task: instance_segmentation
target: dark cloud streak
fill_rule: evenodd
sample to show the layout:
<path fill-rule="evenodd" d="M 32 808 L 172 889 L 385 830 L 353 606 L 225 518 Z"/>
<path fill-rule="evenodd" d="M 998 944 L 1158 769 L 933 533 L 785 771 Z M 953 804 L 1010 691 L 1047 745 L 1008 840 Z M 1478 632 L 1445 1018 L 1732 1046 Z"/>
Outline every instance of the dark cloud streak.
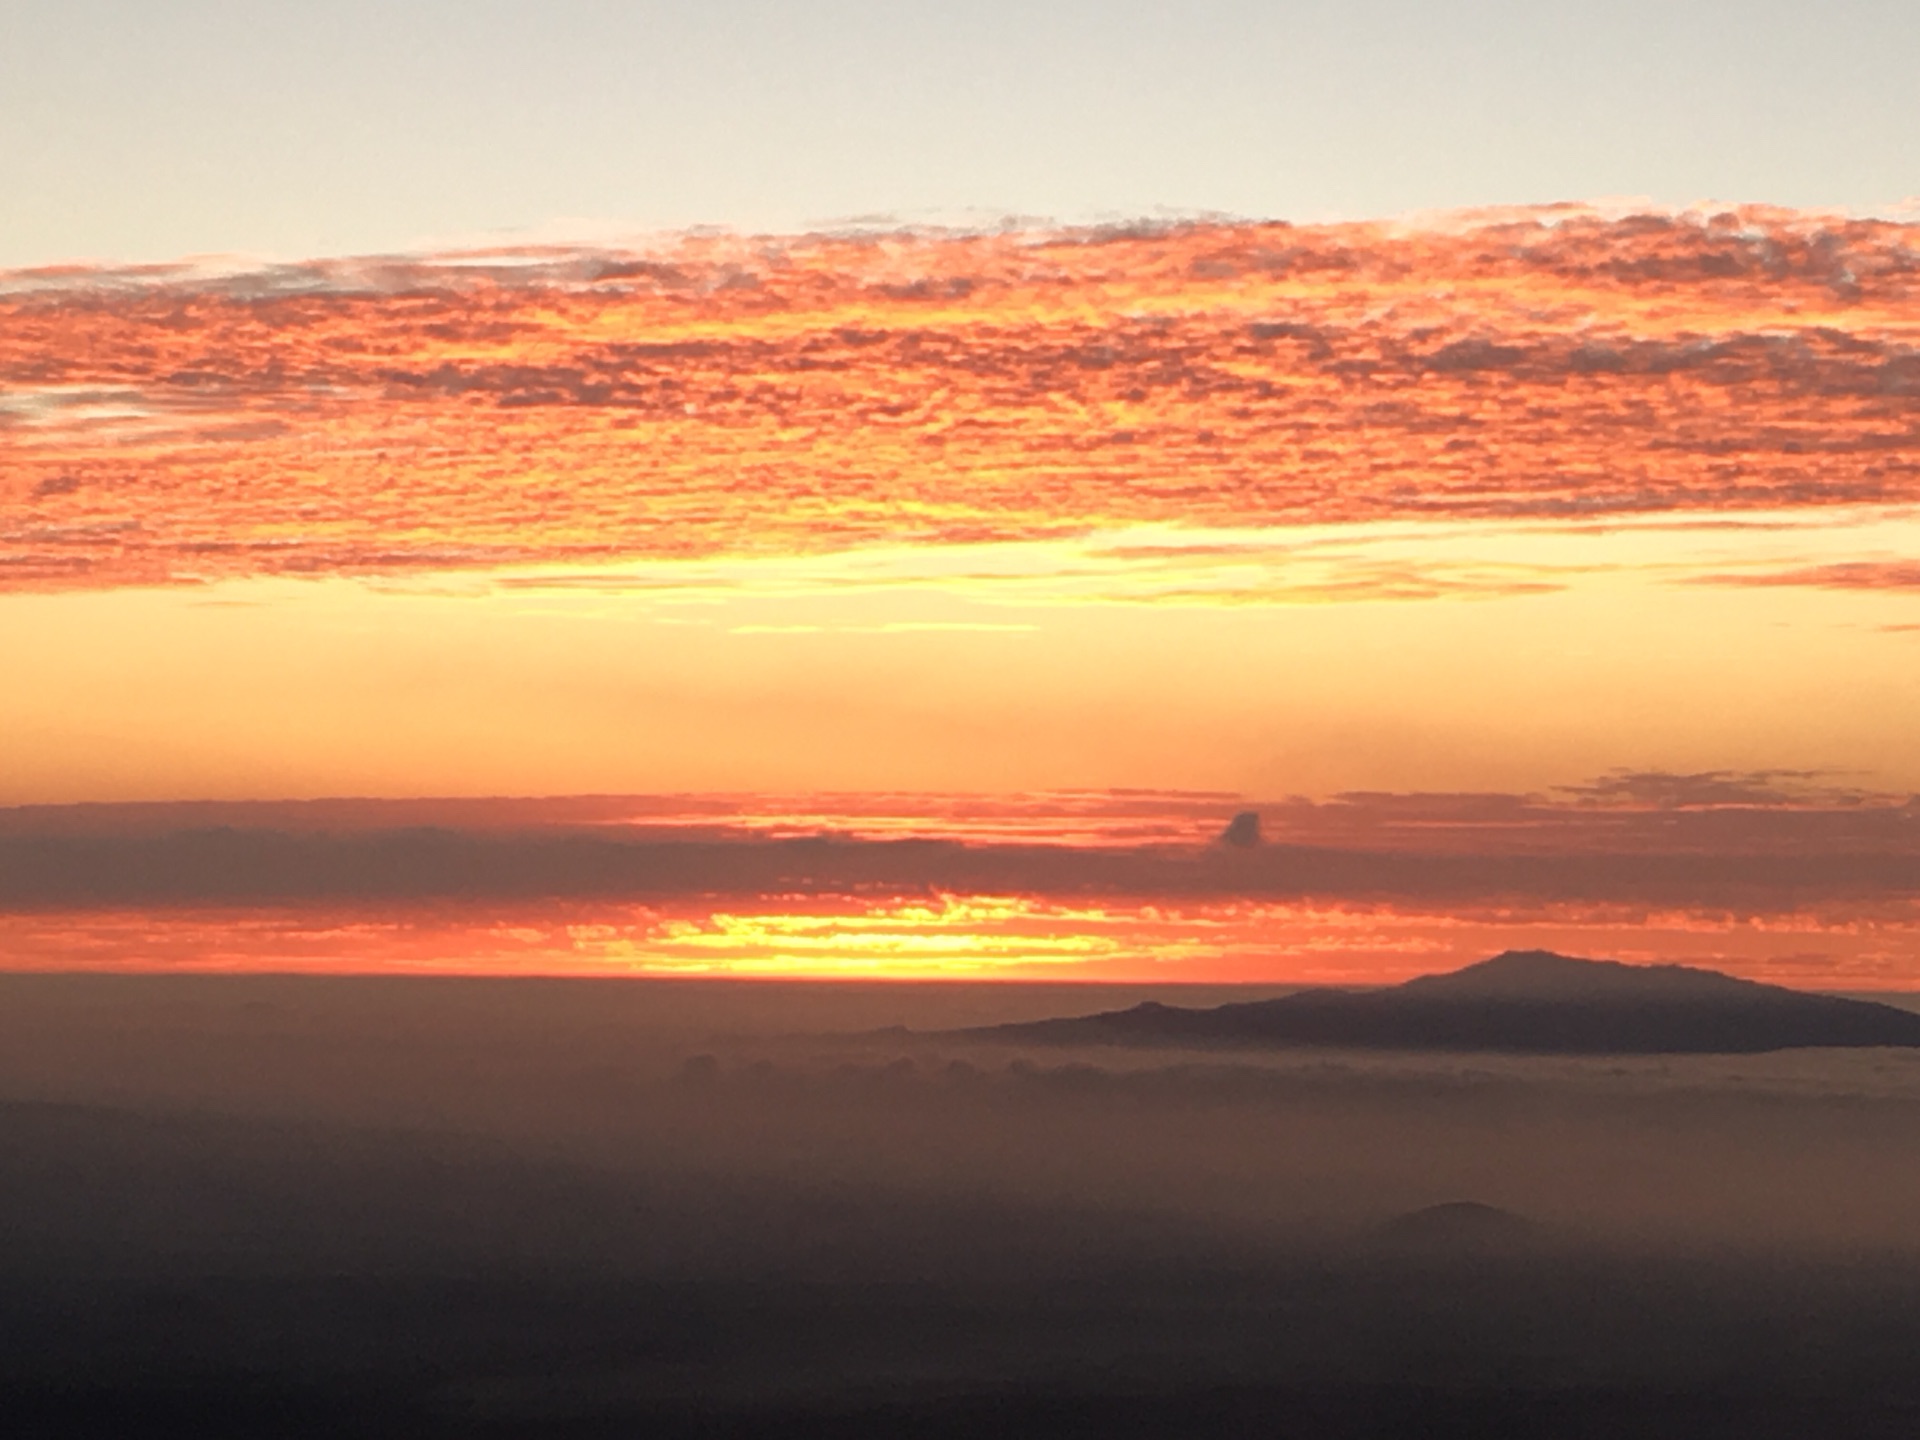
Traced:
<path fill-rule="evenodd" d="M 1387 844 L 1305 845 L 1277 838 L 1256 849 L 1158 847 L 1116 848 L 833 838 L 671 840 L 414 829 L 329 834 L 226 828 L 122 836 L 16 835 L 0 838 L 0 906 L 13 910 L 174 905 L 345 904 L 450 901 L 483 906 L 531 901 L 751 897 L 894 897 L 945 893 L 1182 899 L 1319 899 L 1433 905 L 1518 902 L 1704 907 L 1763 915 L 1819 903 L 1920 897 L 1920 826 L 1910 808 L 1854 824 L 1823 816 L 1810 823 L 1748 823 L 1722 816 L 1608 837 L 1537 834 L 1525 851 L 1508 834 L 1478 848 L 1472 835 L 1444 834 L 1412 849 L 1405 829 L 1377 837 Z"/>

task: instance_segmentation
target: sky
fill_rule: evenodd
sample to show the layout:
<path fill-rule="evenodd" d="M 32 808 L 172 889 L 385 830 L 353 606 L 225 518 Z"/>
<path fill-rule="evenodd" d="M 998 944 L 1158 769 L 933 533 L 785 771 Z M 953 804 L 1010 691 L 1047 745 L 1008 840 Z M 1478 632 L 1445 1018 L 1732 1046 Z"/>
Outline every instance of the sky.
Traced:
<path fill-rule="evenodd" d="M 0 839 L 16 868 L 0 919 L 16 964 L 380 964 L 743 973 L 1096 973 L 1109 978 L 1391 978 L 1523 939 L 1876 987 L 1919 980 L 1920 242 L 1908 169 L 1920 113 L 1898 60 L 1920 47 L 1911 6 L 1120 6 L 10 6 L 0 7 L 0 130 L 33 139 L 0 155 L 0 728 Z M 549 802 L 481 815 L 460 800 L 644 796 L 587 817 Z M 1225 855 L 1215 837 L 1245 809 L 1267 826 L 1257 857 Z M 605 881 L 581 887 L 541 857 L 580 843 Z M 480 849 L 418 850 L 422 825 Z"/>
<path fill-rule="evenodd" d="M 752 790 L 1014 791 L 1135 786 L 1277 795 L 1416 790 L 1529 792 L 1618 770 L 1827 772 L 1890 793 L 1920 790 L 1915 423 L 1917 254 L 1911 227 L 1771 211 L 1652 217 L 1563 209 L 1466 218 L 1449 229 L 1205 223 L 1127 230 L 676 240 L 648 249 L 470 253 L 241 272 L 76 270 L 20 277 L 0 337 L 10 517 L 0 555 L 12 758 L 0 799 L 18 801 Z"/>
<path fill-rule="evenodd" d="M 415 249 L 502 235 L 722 227 L 784 234 L 862 217 L 1021 216 L 1071 223 L 1186 211 L 1302 221 L 1371 218 L 1433 209 L 1631 196 L 1671 207 L 1718 200 L 1882 212 L 1920 194 L 1911 166 L 1920 120 L 1908 62 L 1920 49 L 1920 13 L 1901 0 L 1561 0 L 1452 0 L 1204 0 L 1175 7 L 1132 0 L 988 0 L 963 6 L 911 0 L 711 0 L 698 4 L 499 0 L 282 0 L 6 0 L 0 7 L 0 266 L 235 253 L 282 260 Z"/>

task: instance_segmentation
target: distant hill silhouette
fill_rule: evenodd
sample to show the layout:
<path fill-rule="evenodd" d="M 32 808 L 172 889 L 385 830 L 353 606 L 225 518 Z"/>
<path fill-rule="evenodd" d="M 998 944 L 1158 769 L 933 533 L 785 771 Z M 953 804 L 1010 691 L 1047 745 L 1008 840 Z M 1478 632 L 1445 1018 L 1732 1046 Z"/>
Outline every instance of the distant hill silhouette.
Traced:
<path fill-rule="evenodd" d="M 1541 1238 L 1538 1228 L 1524 1217 L 1507 1210 L 1474 1201 L 1448 1201 L 1396 1216 L 1378 1227 L 1369 1238 L 1376 1248 L 1441 1257 L 1452 1255 L 1482 1256 L 1520 1252 L 1537 1247 Z"/>
<path fill-rule="evenodd" d="M 1920 1015 L 1872 1002 L 1795 991 L 1700 969 L 1672 965 L 1642 966 L 1567 957 L 1544 951 L 1510 951 L 1460 970 L 1373 991 L 1311 990 L 1275 999 L 1196 1009 L 1146 1002 L 1128 1010 L 994 1027 L 968 1033 L 1012 1040 L 1083 1044 L 1240 1046 L 1321 1045 L 1372 1048 L 1506 1051 L 1526 1053 L 1748 1053 L 1802 1047 L 1920 1046 Z"/>

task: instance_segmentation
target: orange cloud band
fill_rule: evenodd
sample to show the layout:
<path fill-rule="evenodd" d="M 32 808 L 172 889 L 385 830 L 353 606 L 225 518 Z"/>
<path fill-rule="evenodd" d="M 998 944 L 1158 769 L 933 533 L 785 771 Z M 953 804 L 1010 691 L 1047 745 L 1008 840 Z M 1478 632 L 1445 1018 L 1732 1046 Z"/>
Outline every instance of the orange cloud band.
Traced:
<path fill-rule="evenodd" d="M 1444 908 L 1401 903 L 1064 901 L 1043 896 L 940 895 L 789 898 L 653 905 L 607 902 L 494 907 L 458 905 L 187 907 L 0 912 L 0 939 L 14 971 L 272 971 L 327 973 L 738 977 L 743 978 L 1108 980 L 1133 982 L 1382 983 L 1456 967 L 1514 946 L 1643 962 L 1704 964 L 1759 979 L 1826 989 L 1910 989 L 1920 937 L 1920 904 L 1888 902 L 1868 914 L 1803 911 L 1756 918 L 1704 910 L 1548 903 Z"/>
<path fill-rule="evenodd" d="M 1438 515 L 1556 517 L 1914 502 L 1920 490 L 1920 227 L 1764 211 L 1614 219 L 1566 208 L 1426 231 L 1377 226 L 1202 225 L 1047 234 L 685 239 L 646 254 L 553 250 L 287 267 L 239 276 L 73 270 L 0 276 L 0 589 L 99 587 L 273 574 L 382 573 L 523 563 L 830 551 L 863 545 L 1047 537 L 1127 523 L 1246 526 Z"/>

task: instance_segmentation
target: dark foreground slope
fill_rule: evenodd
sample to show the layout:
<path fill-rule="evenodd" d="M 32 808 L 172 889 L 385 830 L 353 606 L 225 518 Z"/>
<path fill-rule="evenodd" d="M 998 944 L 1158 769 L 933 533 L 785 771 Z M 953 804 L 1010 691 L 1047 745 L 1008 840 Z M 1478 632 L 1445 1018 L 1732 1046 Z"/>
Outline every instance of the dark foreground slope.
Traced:
<path fill-rule="evenodd" d="M 1309 991 L 1274 999 L 1193 1010 L 1146 1002 L 1128 1010 L 993 1028 L 981 1033 L 1026 1042 L 1169 1045 L 1324 1045 L 1369 1048 L 1504 1051 L 1541 1054 L 1736 1054 L 1808 1047 L 1920 1046 L 1920 1015 L 1871 1002 L 1799 992 L 1699 969 L 1671 965 L 1644 966 L 1571 958 L 1542 951 L 1513 951 L 1448 974 L 1424 977 L 1380 991 Z"/>
<path fill-rule="evenodd" d="M 1920 1266 L 1892 1256 L 1871 1263 L 1542 1244 L 1520 1218 L 1468 1203 L 1419 1210 L 1342 1244 L 1266 1245 L 1167 1233 L 1126 1236 L 1111 1217 L 885 1189 L 611 1173 L 458 1142 L 57 1106 L 0 1104 L 11 1182 L 0 1205 L 0 1403 L 8 1435 L 474 1437 L 1246 1436 L 1373 1440 L 1410 1436 L 1889 1437 L 1919 1434 Z"/>
<path fill-rule="evenodd" d="M 1851 1437 L 1920 1435 L 1920 1145 L 1920 1050 L 1567 1064 L 1528 1057 L 1253 1055 L 1071 1057 L 909 1037 L 845 1038 L 879 1017 L 944 1028 L 1035 1013 L 1029 998 L 886 990 L 837 1001 L 827 989 L 296 977 L 0 977 L 0 1436 L 393 1437 L 1244 1436 L 1346 1440 L 1416 1436 Z M 807 1006 L 826 1035 L 768 1034 Z"/>

